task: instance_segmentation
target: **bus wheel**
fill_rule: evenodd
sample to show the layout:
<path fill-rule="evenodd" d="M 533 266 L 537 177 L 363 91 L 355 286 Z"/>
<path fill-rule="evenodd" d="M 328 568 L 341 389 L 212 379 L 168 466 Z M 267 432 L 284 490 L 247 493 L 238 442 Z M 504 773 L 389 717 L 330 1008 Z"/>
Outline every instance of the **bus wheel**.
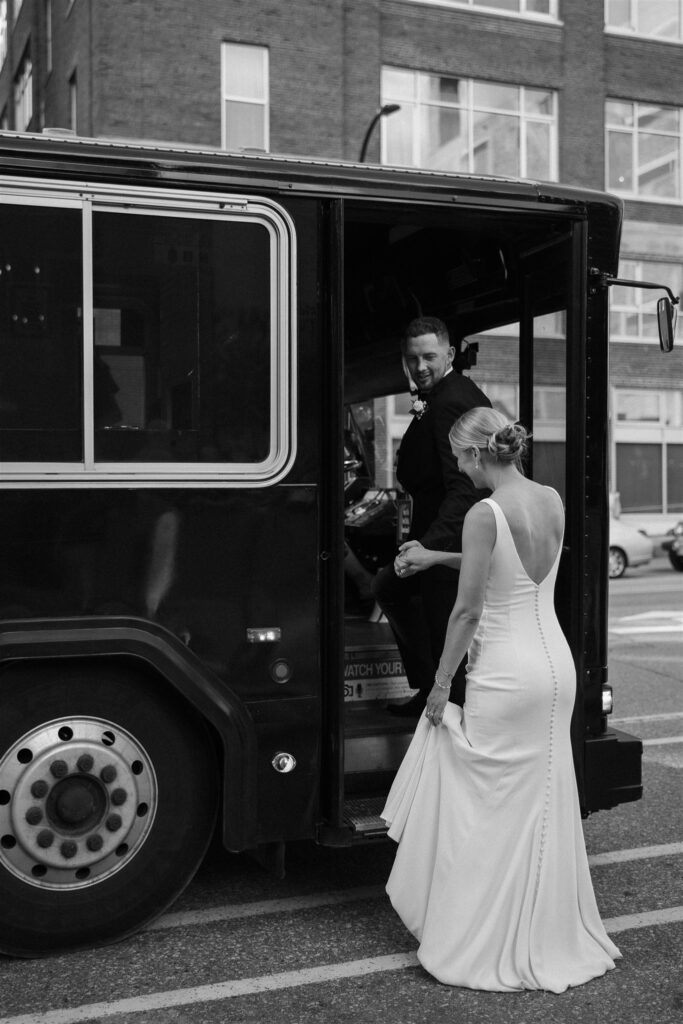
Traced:
<path fill-rule="evenodd" d="M 0 952 L 20 956 L 39 956 L 58 950 L 111 942 L 135 932 L 162 912 L 190 881 L 205 852 L 213 831 L 217 806 L 217 773 L 212 743 L 203 725 L 175 695 L 155 685 L 142 673 L 95 663 L 12 667 L 0 676 Z"/>
<path fill-rule="evenodd" d="M 612 579 L 622 577 L 627 567 L 627 559 L 624 551 L 617 547 L 609 547 L 609 578 Z"/>

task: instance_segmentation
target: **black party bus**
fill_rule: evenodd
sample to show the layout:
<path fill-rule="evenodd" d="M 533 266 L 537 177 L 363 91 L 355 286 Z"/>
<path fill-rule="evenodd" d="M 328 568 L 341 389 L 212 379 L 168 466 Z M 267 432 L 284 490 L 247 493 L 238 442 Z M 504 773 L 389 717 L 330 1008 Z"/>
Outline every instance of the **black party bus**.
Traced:
<path fill-rule="evenodd" d="M 404 324 L 418 314 L 439 316 L 451 329 L 460 369 L 534 435 L 526 472 L 561 491 L 566 509 L 566 536 L 555 602 L 578 675 L 572 746 L 584 815 L 641 797 L 641 742 L 607 726 L 612 697 L 607 674 L 608 499 L 608 295 L 618 263 L 622 205 L 615 197 L 554 184 L 105 140 L 2 133 L 0 145 L 0 950 L 21 957 L 112 941 L 133 933 L 168 907 L 194 874 L 215 831 L 228 851 L 251 851 L 282 876 L 286 842 L 299 839 L 335 846 L 387 841 L 379 812 L 414 725 L 387 712 L 387 704 L 410 694 L 390 629 L 362 586 L 394 554 L 404 506 L 394 474 L 395 452 L 412 413 L 398 345 Z M 662 348 L 672 348 L 672 295 L 658 301 Z"/>

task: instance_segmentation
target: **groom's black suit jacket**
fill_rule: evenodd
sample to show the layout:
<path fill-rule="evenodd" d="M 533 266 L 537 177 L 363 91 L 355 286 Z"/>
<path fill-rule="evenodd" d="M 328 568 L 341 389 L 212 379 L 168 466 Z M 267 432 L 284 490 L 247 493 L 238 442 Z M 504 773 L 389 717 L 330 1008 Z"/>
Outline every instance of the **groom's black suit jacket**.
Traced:
<path fill-rule="evenodd" d="M 419 419 L 415 416 L 401 441 L 397 464 L 397 476 L 402 488 L 411 495 L 413 503 L 410 538 L 419 540 L 424 546 L 433 550 L 461 551 L 463 519 L 471 506 L 488 492 L 476 490 L 469 478 L 458 470 L 448 437 L 451 426 L 466 411 L 477 406 L 491 406 L 490 401 L 472 380 L 453 370 L 441 379 L 424 397 L 428 407 Z M 432 571 L 440 575 L 453 573 L 445 567 L 438 567 Z"/>

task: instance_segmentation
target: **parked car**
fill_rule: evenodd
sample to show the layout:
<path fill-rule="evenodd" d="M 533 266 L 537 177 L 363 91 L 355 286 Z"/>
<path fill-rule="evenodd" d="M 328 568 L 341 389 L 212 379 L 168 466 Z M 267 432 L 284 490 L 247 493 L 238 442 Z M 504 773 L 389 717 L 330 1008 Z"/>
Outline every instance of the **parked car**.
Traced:
<path fill-rule="evenodd" d="M 683 571 L 683 519 L 667 532 L 667 537 L 662 544 L 663 550 L 667 551 L 670 562 L 673 568 L 677 571 Z"/>
<path fill-rule="evenodd" d="M 653 542 L 641 531 L 611 517 L 609 529 L 609 578 L 614 579 L 623 576 L 626 568 L 648 563 L 653 558 Z"/>

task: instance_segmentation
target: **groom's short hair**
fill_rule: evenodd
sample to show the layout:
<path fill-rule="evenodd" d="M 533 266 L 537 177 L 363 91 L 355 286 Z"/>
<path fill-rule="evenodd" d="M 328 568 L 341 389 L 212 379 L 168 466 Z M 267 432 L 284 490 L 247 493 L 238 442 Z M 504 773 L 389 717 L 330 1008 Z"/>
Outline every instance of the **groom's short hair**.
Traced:
<path fill-rule="evenodd" d="M 409 339 L 419 337 L 428 334 L 434 334 L 440 344 L 448 347 L 451 343 L 448 329 L 444 322 L 436 317 L 427 316 L 413 319 L 406 327 L 402 341 L 403 348 Z"/>

